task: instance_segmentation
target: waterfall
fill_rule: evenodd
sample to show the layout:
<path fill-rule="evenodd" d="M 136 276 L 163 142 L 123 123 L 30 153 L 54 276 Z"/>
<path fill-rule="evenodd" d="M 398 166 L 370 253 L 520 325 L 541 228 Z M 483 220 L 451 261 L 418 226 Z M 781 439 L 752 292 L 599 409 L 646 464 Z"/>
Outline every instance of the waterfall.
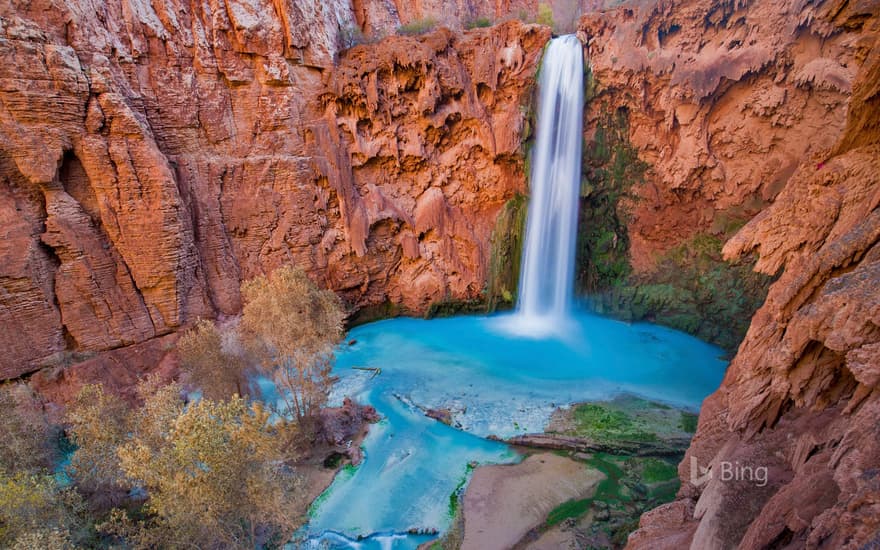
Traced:
<path fill-rule="evenodd" d="M 583 46 L 573 34 L 553 39 L 545 51 L 539 82 L 539 108 L 537 122 L 537 140 L 533 152 L 530 185 L 531 189 L 517 306 L 516 324 L 523 332 L 538 333 L 553 332 L 564 324 L 572 304 L 575 248 L 577 229 L 583 131 Z"/>

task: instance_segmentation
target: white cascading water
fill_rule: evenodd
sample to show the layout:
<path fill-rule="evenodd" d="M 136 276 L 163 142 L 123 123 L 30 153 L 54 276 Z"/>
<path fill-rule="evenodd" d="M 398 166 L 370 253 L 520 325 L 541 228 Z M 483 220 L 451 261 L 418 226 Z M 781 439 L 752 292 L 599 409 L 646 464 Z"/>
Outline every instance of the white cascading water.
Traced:
<path fill-rule="evenodd" d="M 553 39 L 544 54 L 539 83 L 539 108 L 537 122 L 537 140 L 533 153 L 530 185 L 531 189 L 517 306 L 514 324 L 518 331 L 537 335 L 556 331 L 564 325 L 572 303 L 575 248 L 577 229 L 583 131 L 583 45 L 573 34 Z"/>

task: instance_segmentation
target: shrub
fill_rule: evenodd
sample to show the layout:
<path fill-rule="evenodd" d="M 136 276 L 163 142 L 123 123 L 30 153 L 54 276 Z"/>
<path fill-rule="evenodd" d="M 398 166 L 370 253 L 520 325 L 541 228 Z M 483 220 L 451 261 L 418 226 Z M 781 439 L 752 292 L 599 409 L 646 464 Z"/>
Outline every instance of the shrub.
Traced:
<path fill-rule="evenodd" d="M 341 50 L 346 50 L 359 45 L 368 44 L 374 44 L 379 42 L 388 35 L 381 29 L 371 29 L 368 34 L 359 26 L 355 24 L 340 29 L 339 40 Z"/>
<path fill-rule="evenodd" d="M 43 411 L 42 404 L 27 385 L 19 383 L 0 385 L 0 440 L 4 441 L 0 449 L 0 471 L 11 472 L 15 471 L 36 472 L 49 468 L 56 457 L 57 450 L 54 444 L 57 434 L 57 429 L 49 423 Z"/>
<path fill-rule="evenodd" d="M 101 533 L 114 537 L 126 547 L 141 548 L 184 547 L 195 543 L 206 548 L 249 548 L 284 545 L 299 526 L 306 508 L 299 475 L 288 465 L 284 450 L 288 438 L 295 435 L 295 427 L 285 422 L 272 422 L 272 415 L 258 403 L 251 403 L 238 396 L 220 402 L 205 398 L 187 405 L 180 384 L 163 385 L 157 376 L 143 381 L 137 391 L 144 405 L 135 408 L 106 393 L 100 386 L 85 386 L 70 409 L 71 434 L 78 447 L 72 458 L 71 474 L 94 500 L 106 505 L 112 494 L 114 507 L 106 521 L 96 527 Z M 34 542 L 43 541 L 38 547 L 65 547 L 65 536 L 79 525 L 67 519 L 74 506 L 64 503 L 77 493 L 59 488 L 53 476 L 12 478 L 12 484 L 0 476 L 0 505 L 10 501 L 16 506 L 2 508 L 15 518 L 40 517 L 36 525 L 22 520 L 12 523 L 0 515 L 0 527 L 16 525 L 15 531 L 2 536 Z"/>
<path fill-rule="evenodd" d="M 84 505 L 74 489 L 62 488 L 54 476 L 47 474 L 31 474 L 24 472 L 9 474 L 0 471 L 0 546 L 23 548 L 59 548 L 61 542 L 65 541 L 71 544 L 67 548 L 72 547 L 71 532 L 82 532 Z"/>
<path fill-rule="evenodd" d="M 397 30 L 398 34 L 402 35 L 413 36 L 424 34 L 433 30 L 438 27 L 438 21 L 432 17 L 426 17 L 400 26 Z"/>
<path fill-rule="evenodd" d="M 332 291 L 318 289 L 303 271 L 289 267 L 284 267 L 267 276 L 262 276 L 243 284 L 242 291 L 245 303 L 240 328 L 243 341 L 261 365 L 264 372 L 272 378 L 279 390 L 283 405 L 278 414 L 301 421 L 310 417 L 325 403 L 332 380 L 330 373 L 334 347 L 342 338 L 344 314 L 340 300 Z"/>
<path fill-rule="evenodd" d="M 71 458 L 68 473 L 88 498 L 94 508 L 103 509 L 118 505 L 125 497 L 128 491 L 116 452 L 118 447 L 125 439 L 130 431 L 129 406 L 118 397 L 108 393 L 99 385 L 87 385 L 82 388 L 68 408 L 67 419 L 69 426 L 68 433 L 76 449 Z"/>
<path fill-rule="evenodd" d="M 238 342 L 237 335 L 234 330 L 220 330 L 212 321 L 201 320 L 182 336 L 177 345 L 183 370 L 189 375 L 191 381 L 202 390 L 205 397 L 216 400 L 229 398 L 233 395 L 246 396 L 250 369 Z"/>
<path fill-rule="evenodd" d="M 123 538 L 138 547 L 169 547 L 196 541 L 206 547 L 248 548 L 281 545 L 288 541 L 300 523 L 305 507 L 300 477 L 284 464 L 277 427 L 270 421 L 270 414 L 257 404 L 250 404 L 238 396 L 222 403 L 204 399 L 183 408 L 178 385 L 171 385 L 161 389 L 148 399 L 140 412 L 137 432 L 118 449 L 121 467 L 128 479 L 138 482 L 149 496 L 145 509 L 147 518 L 138 522 L 119 510 L 100 529 Z"/>
<path fill-rule="evenodd" d="M 466 29 L 483 28 L 487 28 L 492 26 L 493 22 L 490 18 L 486 17 L 477 17 L 469 20 L 465 22 L 464 26 Z"/>

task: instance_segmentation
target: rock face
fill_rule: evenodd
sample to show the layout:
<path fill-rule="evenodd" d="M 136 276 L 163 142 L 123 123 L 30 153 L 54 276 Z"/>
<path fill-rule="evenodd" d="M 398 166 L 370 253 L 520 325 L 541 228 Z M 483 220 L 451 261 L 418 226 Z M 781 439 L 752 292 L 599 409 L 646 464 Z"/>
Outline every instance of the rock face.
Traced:
<path fill-rule="evenodd" d="M 822 158 L 842 138 L 856 74 L 862 65 L 870 32 L 865 25 L 876 3 L 749 1 L 678 0 L 670 2 L 633 2 L 610 11 L 589 14 L 580 21 L 580 35 L 587 43 L 594 84 L 588 108 L 580 256 L 578 282 L 595 296 L 598 309 L 624 319 L 656 321 L 698 335 L 733 353 L 744 337 L 751 316 L 763 302 L 772 278 L 750 272 L 756 256 L 745 253 L 733 263 L 723 261 L 722 246 L 740 227 L 772 203 L 801 164 Z"/>
<path fill-rule="evenodd" d="M 598 88 L 592 109 L 613 109 L 628 116 L 630 139 L 649 166 L 645 185 L 634 189 L 629 228 L 634 268 L 648 270 L 654 257 L 697 232 L 721 232 L 726 220 L 752 218 L 723 248 L 728 259 L 757 252 L 757 270 L 777 276 L 721 386 L 704 404 L 696 436 L 679 471 L 684 485 L 676 501 L 643 516 L 640 529 L 629 538 L 630 548 L 859 548 L 879 543 L 880 517 L 880 370 L 880 247 L 880 130 L 880 9 L 876 2 L 713 2 L 685 0 L 644 5 L 586 17 L 581 22 Z"/>
<path fill-rule="evenodd" d="M 359 17 L 389 2 L 283 2 L 224 0 L 190 4 L 171 0 L 156 2 L 22 2 L 0 8 L 0 230 L 0 378 L 15 377 L 73 353 L 112 350 L 168 334 L 200 316 L 231 315 L 240 311 L 239 282 L 289 262 L 303 267 L 321 285 L 338 291 L 352 309 L 390 301 L 416 313 L 441 300 L 478 298 L 485 284 L 489 237 L 497 213 L 525 184 L 521 146 L 536 61 L 550 30 L 514 22 L 457 36 L 442 30 L 420 38 L 396 37 L 338 54 Z M 400 22 L 393 17 L 382 23 L 387 32 Z"/>
<path fill-rule="evenodd" d="M 869 1 L 841 10 L 841 3 L 828 1 L 811 3 L 736 1 L 681 0 L 670 2 L 644 2 L 607 12 L 589 14 L 581 20 L 579 34 L 586 43 L 596 87 L 586 115 L 589 140 L 605 115 L 617 114 L 628 120 L 630 141 L 648 167 L 644 183 L 628 191 L 633 198 L 626 202 L 632 266 L 638 271 L 650 269 L 659 255 L 697 233 L 722 234 L 729 225 L 750 219 L 771 202 L 803 161 L 834 146 L 844 131 L 848 102 L 865 47 L 861 41 L 864 14 L 873 6 Z"/>

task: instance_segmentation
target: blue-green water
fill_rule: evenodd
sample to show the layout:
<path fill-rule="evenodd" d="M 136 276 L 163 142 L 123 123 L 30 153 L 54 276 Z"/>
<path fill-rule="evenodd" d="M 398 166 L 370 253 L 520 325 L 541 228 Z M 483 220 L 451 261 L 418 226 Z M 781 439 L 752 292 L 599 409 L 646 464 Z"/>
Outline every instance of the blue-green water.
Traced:
<path fill-rule="evenodd" d="M 374 406 L 385 419 L 372 427 L 364 443 L 365 459 L 359 467 L 345 469 L 313 506 L 307 531 L 316 547 L 404 549 L 414 548 L 431 537 L 406 535 L 407 531 L 444 532 L 451 522 L 450 495 L 466 481 L 470 464 L 509 463 L 520 459 L 508 445 L 484 438 L 490 434 L 505 438 L 520 433 L 541 432 L 555 407 L 582 401 L 605 399 L 622 392 L 696 410 L 705 396 L 717 389 L 726 366 L 721 350 L 680 332 L 647 324 L 629 325 L 579 311 L 562 333 L 553 338 L 522 338 L 508 331 L 513 316 L 463 317 L 429 320 L 402 318 L 365 325 L 351 331 L 348 338 L 357 342 L 339 348 L 334 372 L 341 378 L 331 399 L 337 402 L 347 395 Z M 423 416 L 425 408 L 450 409 L 461 431 Z M 351 367 L 379 368 L 379 375 Z"/>

